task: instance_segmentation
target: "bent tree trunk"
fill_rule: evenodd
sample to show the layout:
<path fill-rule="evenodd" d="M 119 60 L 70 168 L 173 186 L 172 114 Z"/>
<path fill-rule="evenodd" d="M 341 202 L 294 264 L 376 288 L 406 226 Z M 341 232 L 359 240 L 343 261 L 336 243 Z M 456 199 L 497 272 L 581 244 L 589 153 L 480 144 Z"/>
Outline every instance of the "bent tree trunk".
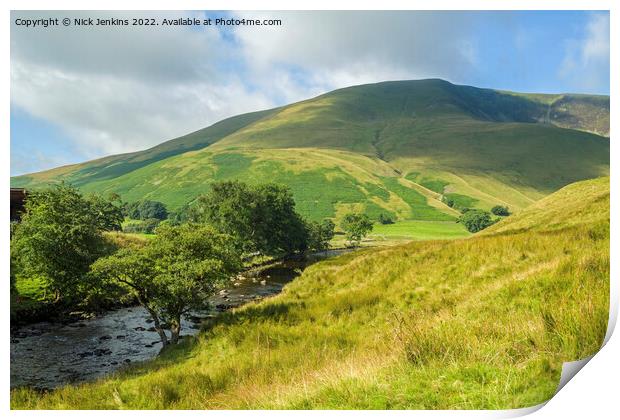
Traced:
<path fill-rule="evenodd" d="M 169 343 L 168 339 L 163 328 L 162 327 L 159 318 L 155 312 L 147 305 L 142 302 L 142 299 L 140 299 L 140 302 L 144 308 L 148 311 L 152 318 L 154 322 L 154 327 L 159 335 L 162 343 L 162 348 L 166 347 Z"/>
<path fill-rule="evenodd" d="M 147 305 L 147 301 L 142 294 L 138 294 L 138 302 L 146 309 L 153 319 L 153 324 L 161 341 L 162 349 L 168 345 L 168 338 L 166 335 L 166 333 L 162 327 L 156 312 Z"/>

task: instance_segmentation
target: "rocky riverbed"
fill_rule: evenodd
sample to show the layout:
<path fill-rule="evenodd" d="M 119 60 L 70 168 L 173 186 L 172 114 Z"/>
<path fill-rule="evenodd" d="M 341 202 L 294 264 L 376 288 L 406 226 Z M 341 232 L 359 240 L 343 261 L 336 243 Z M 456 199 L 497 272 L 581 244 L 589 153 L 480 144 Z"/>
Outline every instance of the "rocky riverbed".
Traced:
<path fill-rule="evenodd" d="M 145 361 L 156 357 L 162 347 L 148 312 L 139 306 L 115 310 L 91 319 L 62 324 L 45 322 L 27 325 L 11 331 L 10 360 L 10 373 L 11 387 L 27 386 L 42 389 L 50 389 L 66 384 L 93 380 L 136 362 Z M 215 317 L 218 313 L 249 302 L 279 293 L 284 285 L 299 275 L 306 266 L 317 260 L 337 253 L 333 251 L 304 261 L 294 261 L 277 264 L 256 272 L 246 273 L 236 278 L 229 288 L 221 291 L 209 301 L 210 309 L 194 313 L 182 321 L 182 335 L 192 335 L 198 333 L 201 324 L 206 318 Z"/>

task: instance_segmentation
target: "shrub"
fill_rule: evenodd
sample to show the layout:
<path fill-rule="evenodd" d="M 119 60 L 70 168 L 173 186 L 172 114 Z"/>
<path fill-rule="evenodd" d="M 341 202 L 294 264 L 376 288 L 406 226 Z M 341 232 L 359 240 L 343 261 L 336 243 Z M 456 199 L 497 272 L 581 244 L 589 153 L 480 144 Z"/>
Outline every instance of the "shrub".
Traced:
<path fill-rule="evenodd" d="M 508 216 L 510 215 L 509 208 L 506 206 L 496 205 L 491 209 L 491 213 L 492 213 L 497 216 Z"/>
<path fill-rule="evenodd" d="M 384 225 L 389 224 L 393 224 L 394 222 L 391 217 L 387 216 L 382 213 L 381 212 L 378 219 L 380 223 Z"/>
<path fill-rule="evenodd" d="M 480 231 L 496 222 L 492 220 L 490 213 L 482 210 L 471 209 L 466 212 L 459 218 L 458 222 L 463 224 L 469 232 L 474 233 Z"/>

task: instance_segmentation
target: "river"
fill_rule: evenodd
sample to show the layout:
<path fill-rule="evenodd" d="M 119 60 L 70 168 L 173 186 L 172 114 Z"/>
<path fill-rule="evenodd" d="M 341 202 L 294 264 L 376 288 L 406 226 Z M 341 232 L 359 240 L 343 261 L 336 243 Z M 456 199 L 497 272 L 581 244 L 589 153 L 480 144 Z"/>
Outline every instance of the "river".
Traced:
<path fill-rule="evenodd" d="M 52 389 L 65 384 L 91 381 L 133 363 L 145 361 L 156 357 L 162 347 L 147 310 L 139 306 L 110 311 L 95 318 L 66 324 L 43 322 L 28 325 L 11 331 L 10 358 L 10 387 L 28 386 L 39 389 Z M 279 293 L 285 285 L 299 275 L 304 268 L 320 259 L 341 253 L 335 250 L 310 257 L 304 261 L 290 261 L 273 265 L 259 271 L 246 273 L 232 285 L 209 300 L 211 310 L 193 313 L 191 317 L 182 321 L 182 335 L 193 335 L 199 332 L 201 321 L 233 307 Z"/>

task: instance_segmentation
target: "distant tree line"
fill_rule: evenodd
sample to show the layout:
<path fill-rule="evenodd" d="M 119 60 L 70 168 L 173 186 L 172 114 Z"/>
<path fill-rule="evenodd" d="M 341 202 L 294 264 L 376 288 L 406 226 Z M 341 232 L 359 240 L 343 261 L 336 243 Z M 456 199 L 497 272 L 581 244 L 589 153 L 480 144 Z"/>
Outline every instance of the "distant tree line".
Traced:
<path fill-rule="evenodd" d="M 147 199 L 134 202 L 124 203 L 122 209 L 124 216 L 130 220 L 124 224 L 123 231 L 129 233 L 139 233 L 152 234 L 162 221 L 168 219 L 169 213 L 164 203 Z"/>

